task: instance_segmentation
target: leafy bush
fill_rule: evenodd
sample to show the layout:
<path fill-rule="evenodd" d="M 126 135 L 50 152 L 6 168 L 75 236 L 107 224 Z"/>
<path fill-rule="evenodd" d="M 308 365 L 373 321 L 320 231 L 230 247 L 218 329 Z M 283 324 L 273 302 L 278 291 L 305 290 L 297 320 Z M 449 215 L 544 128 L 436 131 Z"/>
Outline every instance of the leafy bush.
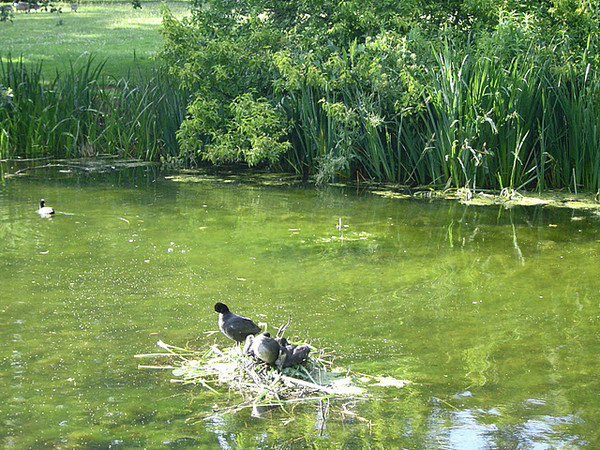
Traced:
<path fill-rule="evenodd" d="M 188 106 L 188 117 L 184 122 L 178 134 L 182 149 L 182 157 L 196 164 L 200 158 L 216 163 L 227 161 L 245 161 L 251 166 L 265 163 L 272 166 L 277 164 L 281 155 L 289 149 L 290 144 L 282 139 L 285 135 L 285 117 L 264 98 L 255 99 L 251 93 L 246 93 L 234 99 L 226 108 L 228 114 L 220 114 L 223 105 L 214 100 L 198 98 Z"/>

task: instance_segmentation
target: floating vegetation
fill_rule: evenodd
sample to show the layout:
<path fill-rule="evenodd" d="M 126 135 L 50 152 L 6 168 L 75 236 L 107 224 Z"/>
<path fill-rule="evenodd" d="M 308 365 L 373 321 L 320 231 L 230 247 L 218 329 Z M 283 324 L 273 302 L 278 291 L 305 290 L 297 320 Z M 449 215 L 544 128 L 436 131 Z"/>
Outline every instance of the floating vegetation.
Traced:
<path fill-rule="evenodd" d="M 398 192 L 392 189 L 370 190 L 372 194 L 387 198 L 398 199 L 423 198 L 446 200 L 456 200 L 464 204 L 475 206 L 502 206 L 509 208 L 516 206 L 539 206 L 576 209 L 580 210 L 584 209 L 600 211 L 600 193 L 579 193 L 575 194 L 567 192 L 548 191 L 543 193 L 519 192 L 512 190 L 504 189 L 498 193 L 482 192 L 476 192 L 469 189 L 461 188 L 462 189 L 435 190 L 425 190 L 412 193 Z"/>
<path fill-rule="evenodd" d="M 505 188 L 501 190 L 477 190 L 466 188 L 458 188 L 436 189 L 430 186 L 410 187 L 404 185 L 380 183 L 361 183 L 361 189 L 371 194 L 386 198 L 399 200 L 414 199 L 425 199 L 454 200 L 473 206 L 487 206 L 500 205 L 508 208 L 516 206 L 540 206 L 579 209 L 600 210 L 600 191 L 589 193 L 579 192 L 575 194 L 570 192 L 556 191 L 548 191 L 541 193 L 536 193 Z M 262 173 L 246 169 L 238 166 L 235 170 L 230 171 L 206 170 L 180 170 L 176 174 L 165 177 L 171 181 L 192 183 L 207 182 L 238 183 L 254 184 L 265 186 L 294 186 L 302 184 L 301 179 L 294 175 L 279 173 Z M 322 242 L 352 241 L 370 239 L 370 234 L 357 232 L 324 237 Z M 354 188 L 358 186 L 351 183 L 330 183 L 329 186 L 335 186 L 345 188 Z M 293 233 L 299 230 L 291 229 Z M 339 232 L 344 230 L 338 227 Z"/>
<path fill-rule="evenodd" d="M 331 235 L 330 237 L 324 237 L 320 238 L 320 242 L 326 243 L 337 242 L 351 242 L 369 240 L 374 240 L 373 234 L 369 233 L 365 231 L 357 232 L 354 231 L 346 234 L 341 233 L 339 236 L 335 235 Z"/>
<path fill-rule="evenodd" d="M 410 382 L 391 378 L 356 374 L 333 367 L 333 354 L 312 347 L 312 352 L 306 360 L 296 366 L 280 369 L 267 365 L 244 353 L 239 345 L 220 349 L 215 343 L 204 351 L 178 347 L 158 341 L 157 345 L 165 352 L 135 355 L 136 358 L 144 358 L 161 359 L 160 363 L 152 365 L 138 365 L 139 369 L 170 370 L 173 377 L 170 382 L 199 386 L 215 393 L 224 386 L 240 395 L 242 401 L 238 404 L 212 408 L 214 413 L 234 413 L 251 407 L 255 416 L 265 409 L 280 407 L 306 402 L 340 400 L 343 413 L 368 422 L 348 409 L 348 405 L 354 405 L 356 400 L 368 398 L 367 386 L 403 387 Z"/>
<path fill-rule="evenodd" d="M 236 166 L 231 169 L 223 168 L 216 168 L 192 170 L 190 169 L 179 169 L 176 174 L 165 177 L 173 182 L 182 183 L 195 183 L 210 182 L 233 183 L 250 183 L 261 186 L 271 186 L 286 187 L 302 185 L 302 179 L 298 176 L 293 174 L 285 173 L 262 172 L 257 170 L 251 170 L 246 167 Z"/>
<path fill-rule="evenodd" d="M 5 177 L 18 176 L 23 176 L 35 171 L 49 169 L 54 170 L 58 170 L 62 173 L 69 173 L 77 171 L 88 173 L 105 173 L 113 171 L 153 166 L 158 163 L 144 161 L 137 159 L 121 160 L 112 158 L 108 156 L 104 158 L 84 159 L 53 159 L 42 164 L 32 165 L 28 165 L 13 172 L 15 173 L 7 173 Z M 29 163 L 49 159 L 45 158 L 40 158 L 38 159 L 30 159 L 25 162 Z M 22 163 L 19 159 L 9 161 L 15 164 Z"/>
<path fill-rule="evenodd" d="M 502 205 L 507 208 L 518 206 L 539 206 L 563 208 L 567 208 L 579 210 L 600 210 L 600 203 L 598 200 L 598 195 L 588 194 L 575 194 L 559 192 L 548 192 L 539 194 L 511 192 L 507 193 L 503 190 L 499 195 L 495 195 L 486 193 L 477 193 L 469 196 L 459 195 L 456 198 L 465 204 L 477 206 Z"/>

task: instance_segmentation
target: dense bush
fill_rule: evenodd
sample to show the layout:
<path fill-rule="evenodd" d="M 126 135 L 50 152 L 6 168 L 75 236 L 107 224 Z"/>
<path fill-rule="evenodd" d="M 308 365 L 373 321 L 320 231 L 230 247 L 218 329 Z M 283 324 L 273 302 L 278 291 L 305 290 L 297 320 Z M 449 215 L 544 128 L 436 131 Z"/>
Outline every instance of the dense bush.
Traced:
<path fill-rule="evenodd" d="M 202 161 L 243 161 L 251 165 L 283 166 L 323 181 L 356 177 L 404 183 L 495 188 L 600 187 L 599 168 L 600 79 L 598 72 L 600 7 L 591 0 L 522 1 L 454 0 L 441 3 L 427 0 L 365 2 L 357 0 L 337 2 L 292 0 L 192 1 L 192 16 L 178 22 L 165 9 L 163 58 L 184 86 L 195 93 L 179 135 L 181 158 L 191 165 Z"/>

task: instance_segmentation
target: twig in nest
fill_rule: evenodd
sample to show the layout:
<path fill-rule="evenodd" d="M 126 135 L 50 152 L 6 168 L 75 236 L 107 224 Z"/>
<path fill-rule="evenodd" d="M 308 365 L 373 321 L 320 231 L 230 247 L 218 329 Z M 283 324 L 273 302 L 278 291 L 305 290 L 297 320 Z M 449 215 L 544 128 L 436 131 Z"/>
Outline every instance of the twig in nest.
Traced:
<path fill-rule="evenodd" d="M 280 326 L 276 334 L 276 337 L 282 337 L 285 331 L 290 324 L 292 319 L 291 314 L 288 318 L 287 323 L 281 326 Z"/>
<path fill-rule="evenodd" d="M 353 417 L 360 421 L 367 423 L 370 429 L 371 429 L 372 423 L 371 421 L 365 418 L 360 416 L 356 413 L 345 408 L 346 405 L 343 405 L 343 409 L 341 410 L 341 414 L 344 416 L 348 415 Z"/>
<path fill-rule="evenodd" d="M 281 375 L 281 379 L 289 383 L 293 384 L 298 385 L 329 394 L 333 394 L 334 392 L 333 390 L 321 385 L 302 380 L 284 375 Z"/>

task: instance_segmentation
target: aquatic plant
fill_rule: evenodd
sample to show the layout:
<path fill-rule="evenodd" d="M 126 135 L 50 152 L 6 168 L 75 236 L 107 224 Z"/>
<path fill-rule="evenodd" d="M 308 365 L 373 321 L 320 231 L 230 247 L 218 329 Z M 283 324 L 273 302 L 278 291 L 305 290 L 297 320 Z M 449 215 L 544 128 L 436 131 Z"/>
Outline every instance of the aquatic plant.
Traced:
<path fill-rule="evenodd" d="M 0 82 L 11 94 L 10 101 L 0 102 L 0 127 L 3 131 L 0 143 L 0 158 L 26 157 L 31 158 L 44 156 L 63 157 L 90 157 L 99 154 L 109 154 L 155 161 L 178 153 L 175 134 L 184 116 L 186 98 L 185 91 L 179 89 L 174 80 L 161 70 L 156 70 L 152 77 L 140 74 L 136 83 L 125 80 L 111 80 L 102 75 L 104 62 L 96 62 L 93 57 L 70 64 L 68 70 L 56 74 L 52 80 L 43 80 L 41 65 L 26 66 L 22 59 L 15 61 L 10 58 L 5 62 L 0 62 Z"/>

